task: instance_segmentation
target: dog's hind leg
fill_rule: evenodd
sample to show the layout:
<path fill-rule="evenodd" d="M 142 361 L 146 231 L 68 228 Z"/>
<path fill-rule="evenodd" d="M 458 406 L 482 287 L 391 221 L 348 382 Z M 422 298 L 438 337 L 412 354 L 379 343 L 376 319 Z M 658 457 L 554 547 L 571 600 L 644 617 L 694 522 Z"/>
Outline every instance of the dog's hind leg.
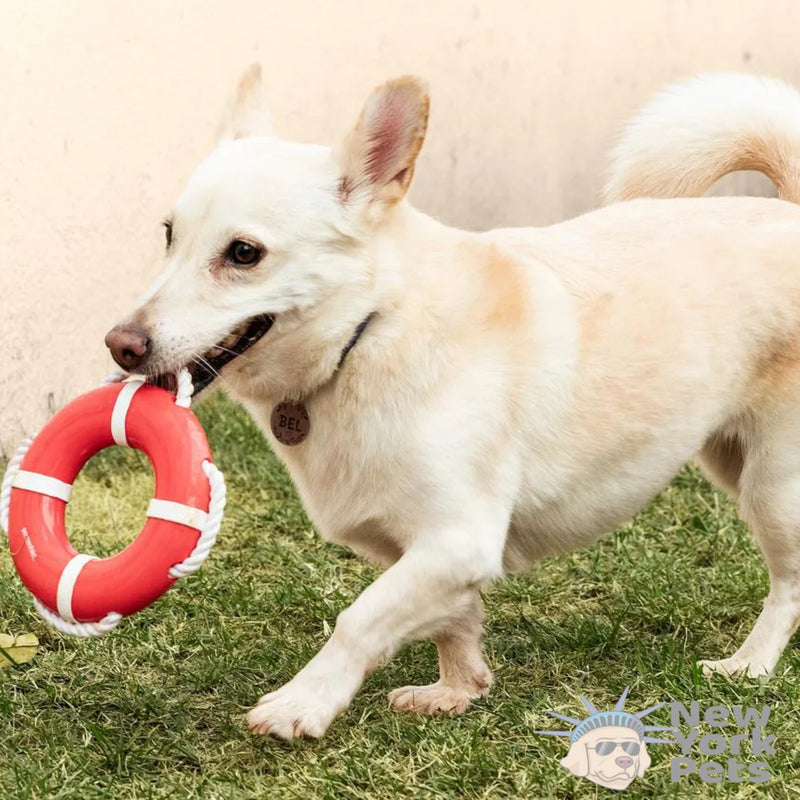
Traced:
<path fill-rule="evenodd" d="M 453 715 L 463 713 L 473 700 L 486 695 L 490 689 L 492 676 L 482 657 L 481 647 L 483 610 L 480 595 L 476 590 L 473 603 L 464 615 L 453 620 L 442 633 L 432 637 L 438 650 L 440 677 L 435 683 L 424 686 L 405 686 L 389 693 L 389 706 L 398 711 L 407 711 L 433 715 L 440 714 Z"/>
<path fill-rule="evenodd" d="M 740 490 L 740 515 L 747 521 L 762 552 L 770 572 L 770 590 L 753 630 L 733 656 L 724 660 L 700 662 L 706 673 L 716 672 L 731 675 L 746 673 L 751 677 L 767 675 L 773 670 L 783 650 L 800 622 L 800 409 L 792 409 L 771 420 L 769 433 L 754 436 L 753 445 L 748 447 L 738 483 Z"/>

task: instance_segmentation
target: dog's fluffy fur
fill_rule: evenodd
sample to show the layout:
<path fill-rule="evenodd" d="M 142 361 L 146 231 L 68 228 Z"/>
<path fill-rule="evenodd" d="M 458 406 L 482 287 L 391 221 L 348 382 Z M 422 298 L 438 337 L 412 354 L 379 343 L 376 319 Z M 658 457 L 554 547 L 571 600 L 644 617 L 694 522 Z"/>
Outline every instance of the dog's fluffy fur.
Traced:
<path fill-rule="evenodd" d="M 800 207 L 782 200 L 744 198 L 631 200 L 546 229 L 509 229 L 477 234 L 446 227 L 410 207 L 404 199 L 426 128 L 428 96 L 422 81 L 402 77 L 374 91 L 352 131 L 336 149 L 285 142 L 270 135 L 257 103 L 259 71 L 249 70 L 226 119 L 223 141 L 194 174 L 175 208 L 166 270 L 137 311 L 124 323 L 146 331 L 152 345 L 142 370 L 154 374 L 183 366 L 255 314 L 275 314 L 273 330 L 222 372 L 228 389 L 245 404 L 289 469 L 307 510 L 324 537 L 351 547 L 388 568 L 339 618 L 326 646 L 288 684 L 264 696 L 248 717 L 251 730 L 283 737 L 320 736 L 351 700 L 367 674 L 406 642 L 431 637 L 439 647 L 440 679 L 429 686 L 399 688 L 389 696 L 394 709 L 456 714 L 487 692 L 492 678 L 481 654 L 481 586 L 509 571 L 523 569 L 536 558 L 582 546 L 631 517 L 697 453 L 711 476 L 737 498 L 769 565 L 772 588 L 754 630 L 731 659 L 704 663 L 706 670 L 763 675 L 774 667 L 800 617 Z M 799 197 L 800 97 L 785 85 L 741 76 L 719 76 L 680 85 L 643 111 L 622 137 L 609 187 L 609 199 L 702 193 L 715 178 L 735 168 L 760 168 L 774 179 L 785 199 Z M 286 398 L 302 398 L 310 414 L 310 436 L 294 448 L 275 442 L 269 424 L 272 407 Z M 265 257 L 251 269 L 236 268 L 223 254 L 235 238 L 267 248 Z M 359 323 L 372 311 L 376 316 L 338 371 L 339 353 Z"/>

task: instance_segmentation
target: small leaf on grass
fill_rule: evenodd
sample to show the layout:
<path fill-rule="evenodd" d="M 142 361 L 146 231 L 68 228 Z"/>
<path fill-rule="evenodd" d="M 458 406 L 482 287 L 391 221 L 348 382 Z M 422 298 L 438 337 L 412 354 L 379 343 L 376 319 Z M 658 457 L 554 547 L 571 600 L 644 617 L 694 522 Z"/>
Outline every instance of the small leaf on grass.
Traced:
<path fill-rule="evenodd" d="M 15 637 L 7 634 L 0 634 L 0 668 L 5 668 L 13 665 L 25 663 L 33 659 L 38 651 L 39 642 L 37 637 L 33 634 L 23 634 Z"/>

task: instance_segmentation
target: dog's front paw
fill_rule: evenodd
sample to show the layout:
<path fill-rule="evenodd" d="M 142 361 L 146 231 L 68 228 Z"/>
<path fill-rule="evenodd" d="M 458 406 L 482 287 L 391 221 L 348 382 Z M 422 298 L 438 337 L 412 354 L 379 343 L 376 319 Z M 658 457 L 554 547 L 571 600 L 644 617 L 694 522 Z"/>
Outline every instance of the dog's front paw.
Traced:
<path fill-rule="evenodd" d="M 465 688 L 458 688 L 445 685 L 439 682 L 425 686 L 407 686 L 396 689 L 389 693 L 389 706 L 394 710 L 404 712 L 412 712 L 429 715 L 455 715 L 460 714 L 467 710 L 472 700 L 482 696 L 488 692 L 489 682 L 487 681 L 485 688 L 472 691 Z"/>
<path fill-rule="evenodd" d="M 250 711 L 247 717 L 247 725 L 253 734 L 269 734 L 288 741 L 301 736 L 319 738 L 324 734 L 331 723 L 344 708 L 322 697 L 316 690 L 302 683 L 292 681 L 277 690 L 263 696 L 255 708 Z"/>
<path fill-rule="evenodd" d="M 734 655 L 728 659 L 718 660 L 702 660 L 698 662 L 706 676 L 720 674 L 729 677 L 745 675 L 750 678 L 757 678 L 769 676 L 771 670 L 768 664 L 748 659 Z"/>

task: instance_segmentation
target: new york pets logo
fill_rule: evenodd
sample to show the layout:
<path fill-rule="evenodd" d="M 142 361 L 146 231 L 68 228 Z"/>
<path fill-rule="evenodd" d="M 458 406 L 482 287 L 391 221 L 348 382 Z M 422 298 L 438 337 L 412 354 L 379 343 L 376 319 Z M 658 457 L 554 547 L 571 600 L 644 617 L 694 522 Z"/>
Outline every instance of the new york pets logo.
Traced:
<path fill-rule="evenodd" d="M 548 713 L 575 726 L 571 731 L 535 731 L 541 734 L 570 737 L 570 748 L 560 764 L 577 776 L 586 778 L 604 787 L 620 790 L 627 788 L 634 779 L 643 775 L 652 762 L 645 746 L 649 743 L 680 745 L 681 755 L 674 756 L 670 763 L 670 778 L 673 783 L 681 782 L 686 776 L 695 775 L 703 782 L 764 783 L 770 778 L 769 765 L 764 760 L 748 761 L 747 756 L 763 757 L 775 754 L 775 734 L 768 734 L 765 729 L 770 716 L 770 707 L 753 708 L 710 706 L 701 714 L 698 701 L 692 701 L 689 705 L 676 701 L 670 704 L 672 726 L 644 725 L 643 718 L 666 704 L 660 703 L 637 713 L 625 712 L 624 707 L 629 687 L 622 694 L 612 711 L 599 711 L 584 696 L 578 695 L 590 715 L 584 719 L 571 718 L 552 711 Z M 713 728 L 728 728 L 729 737 L 717 732 L 700 735 L 700 721 Z M 646 734 L 653 731 L 672 731 L 675 740 L 651 737 Z M 679 726 L 689 726 L 688 732 L 682 732 Z"/>

